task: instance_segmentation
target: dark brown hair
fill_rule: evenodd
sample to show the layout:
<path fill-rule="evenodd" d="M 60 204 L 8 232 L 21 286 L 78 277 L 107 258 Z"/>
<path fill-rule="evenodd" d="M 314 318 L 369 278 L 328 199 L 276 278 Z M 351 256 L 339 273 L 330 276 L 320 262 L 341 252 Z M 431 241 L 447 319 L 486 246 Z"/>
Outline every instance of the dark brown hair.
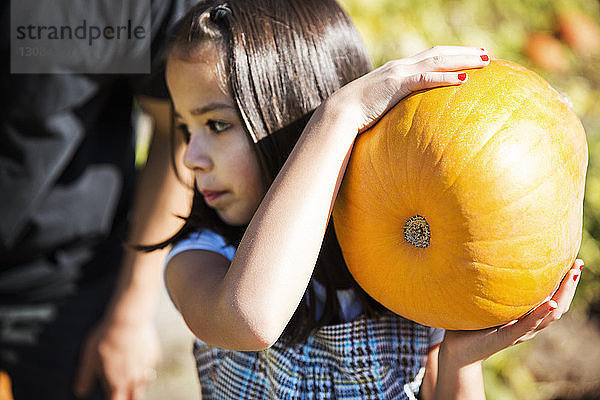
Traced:
<path fill-rule="evenodd" d="M 203 1 L 193 8 L 177 26 L 171 40 L 170 55 L 182 58 L 189 57 L 204 43 L 211 40 L 223 54 L 217 67 L 223 88 L 231 93 L 255 149 L 266 183 L 270 185 L 290 153 L 315 108 L 340 87 L 370 71 L 371 67 L 368 55 L 350 18 L 334 0 L 251 0 L 230 0 L 226 1 Z M 340 322 L 336 289 L 355 288 L 366 313 L 373 314 L 382 308 L 360 289 L 347 270 L 335 234 L 331 220 L 327 228 L 313 277 L 325 286 L 327 296 L 322 315 L 316 320 L 315 295 L 312 280 L 308 291 L 284 332 L 295 342 L 302 340 L 314 329 L 324 325 Z M 207 206 L 195 188 L 193 205 L 182 229 L 167 241 L 151 248 L 159 248 L 179 241 L 191 232 L 203 229 L 210 229 L 220 234 L 232 245 L 238 246 L 245 228 L 229 226 L 220 220 L 215 211 Z"/>

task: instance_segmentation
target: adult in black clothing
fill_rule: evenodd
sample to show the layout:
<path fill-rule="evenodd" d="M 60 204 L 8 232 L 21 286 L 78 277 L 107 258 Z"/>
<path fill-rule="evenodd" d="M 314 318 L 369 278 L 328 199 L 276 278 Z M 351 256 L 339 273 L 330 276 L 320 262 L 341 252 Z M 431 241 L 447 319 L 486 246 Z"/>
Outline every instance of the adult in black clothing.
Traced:
<path fill-rule="evenodd" d="M 170 166 L 170 110 L 162 70 L 161 52 L 168 28 L 187 9 L 184 1 L 156 0 L 151 5 L 151 73 L 141 74 L 20 74 L 10 70 L 10 1 L 2 2 L 1 17 L 3 31 L 0 47 L 2 53 L 0 123 L 0 370 L 6 371 L 11 379 L 15 399 L 66 399 L 81 398 L 134 399 L 138 396 L 159 360 L 160 348 L 153 320 L 156 297 L 161 284 L 163 253 L 142 254 L 123 247 L 123 240 L 138 243 L 156 243 L 176 231 L 180 223 L 175 214 L 186 209 L 187 192 L 174 175 Z M 132 124 L 135 99 L 154 119 L 154 132 L 147 163 L 141 176 L 137 176 L 134 165 L 134 130 Z M 108 66 L 120 56 L 115 52 L 107 52 L 102 59 Z M 122 6 L 121 2 L 99 0 L 109 7 Z"/>

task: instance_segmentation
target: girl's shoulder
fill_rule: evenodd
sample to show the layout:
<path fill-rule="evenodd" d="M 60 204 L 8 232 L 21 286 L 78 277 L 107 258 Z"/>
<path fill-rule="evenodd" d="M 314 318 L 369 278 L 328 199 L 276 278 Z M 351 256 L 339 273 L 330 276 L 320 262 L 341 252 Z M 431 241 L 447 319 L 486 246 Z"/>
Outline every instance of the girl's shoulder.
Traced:
<path fill-rule="evenodd" d="M 165 261 L 165 265 L 176 255 L 182 252 L 190 250 L 205 250 L 215 252 L 221 254 L 231 261 L 235 254 L 235 248 L 232 246 L 227 244 L 224 238 L 220 235 L 208 229 L 204 229 L 204 230 L 191 233 L 190 235 L 175 244 L 170 251 Z"/>

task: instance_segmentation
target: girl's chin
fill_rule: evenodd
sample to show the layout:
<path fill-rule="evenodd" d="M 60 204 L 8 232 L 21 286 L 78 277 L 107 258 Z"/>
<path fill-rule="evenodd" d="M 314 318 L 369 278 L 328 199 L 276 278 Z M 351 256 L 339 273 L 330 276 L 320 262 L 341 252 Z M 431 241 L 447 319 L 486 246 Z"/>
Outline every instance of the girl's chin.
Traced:
<path fill-rule="evenodd" d="M 246 225 L 250 222 L 251 216 L 249 217 L 237 215 L 231 213 L 219 211 L 217 209 L 217 213 L 222 221 L 228 225 L 235 226 L 242 226 Z"/>

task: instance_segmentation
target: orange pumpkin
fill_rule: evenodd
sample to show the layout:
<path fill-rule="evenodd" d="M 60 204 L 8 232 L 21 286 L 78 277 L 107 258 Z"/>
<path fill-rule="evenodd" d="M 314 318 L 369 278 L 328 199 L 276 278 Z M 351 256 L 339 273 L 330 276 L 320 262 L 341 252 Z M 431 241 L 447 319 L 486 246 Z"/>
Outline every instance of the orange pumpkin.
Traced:
<path fill-rule="evenodd" d="M 395 313 L 425 325 L 448 329 L 482 329 L 514 320 L 545 300 L 556 288 L 576 257 L 581 242 L 584 185 L 587 163 L 587 146 L 582 125 L 564 98 L 537 74 L 517 64 L 499 60 L 482 69 L 468 71 L 469 80 L 458 86 L 439 88 L 413 94 L 394 107 L 372 128 L 357 138 L 333 211 L 334 223 L 343 254 L 352 275 L 365 291 Z"/>

